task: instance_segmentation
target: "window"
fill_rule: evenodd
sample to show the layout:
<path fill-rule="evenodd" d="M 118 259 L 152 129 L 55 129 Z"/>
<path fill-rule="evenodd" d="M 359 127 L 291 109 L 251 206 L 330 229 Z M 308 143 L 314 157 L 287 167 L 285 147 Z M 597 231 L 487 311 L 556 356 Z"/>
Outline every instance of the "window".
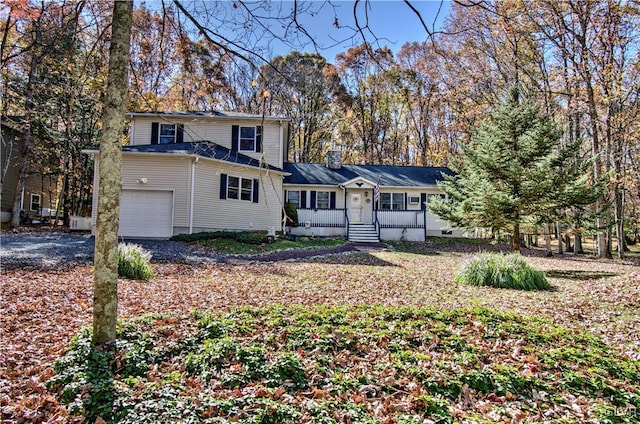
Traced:
<path fill-rule="evenodd" d="M 175 124 L 160 124 L 159 129 L 159 144 L 172 144 L 176 142 L 176 135 L 177 133 Z"/>
<path fill-rule="evenodd" d="M 30 210 L 33 211 L 40 211 L 41 207 L 41 196 L 38 194 L 31 194 L 30 203 Z"/>
<path fill-rule="evenodd" d="M 329 192 L 319 191 L 318 191 L 316 196 L 316 206 L 315 204 L 316 209 L 329 209 L 330 207 L 330 196 Z"/>
<path fill-rule="evenodd" d="M 287 203 L 289 202 L 293 203 L 296 207 L 300 207 L 300 191 L 294 191 L 290 190 L 288 191 L 287 192 L 287 200 L 286 198 Z"/>
<path fill-rule="evenodd" d="M 404 209 L 404 193 L 380 193 L 379 207 L 383 210 L 400 210 Z"/>
<path fill-rule="evenodd" d="M 256 151 L 256 127 L 247 127 L 241 126 L 240 131 L 239 150 L 244 151 Z"/>
<path fill-rule="evenodd" d="M 409 199 L 409 203 L 412 204 L 419 204 L 420 202 L 420 197 L 418 196 L 410 196 Z"/>
<path fill-rule="evenodd" d="M 242 178 L 241 181 L 240 198 L 241 200 L 250 201 L 252 200 L 253 183 L 253 179 L 248 179 Z"/>
<path fill-rule="evenodd" d="M 228 176 L 227 185 L 227 193 L 226 198 L 239 200 L 252 201 L 253 190 L 253 186 L 254 180 L 240 177 Z"/>

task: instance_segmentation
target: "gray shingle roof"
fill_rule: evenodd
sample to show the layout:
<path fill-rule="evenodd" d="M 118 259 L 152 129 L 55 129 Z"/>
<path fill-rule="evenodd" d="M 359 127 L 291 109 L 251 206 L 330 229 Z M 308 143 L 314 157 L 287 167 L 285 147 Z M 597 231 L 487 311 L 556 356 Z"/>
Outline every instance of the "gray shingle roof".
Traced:
<path fill-rule="evenodd" d="M 283 170 L 292 175 L 284 177 L 284 184 L 334 185 L 339 185 L 358 177 L 364 178 L 374 183 L 379 181 L 380 187 L 418 187 L 435 186 L 437 182 L 443 179 L 442 174 L 452 174 L 452 171 L 444 167 L 395 166 L 387 165 L 343 165 L 339 170 L 331 170 L 324 164 L 294 163 L 286 163 Z"/>
<path fill-rule="evenodd" d="M 227 148 L 212 142 L 205 141 L 199 142 L 190 142 L 170 144 L 136 145 L 129 145 L 122 148 L 123 153 L 129 152 L 144 153 L 172 154 L 177 155 L 196 155 L 207 158 L 215 159 L 232 163 L 250 166 L 258 168 L 266 168 L 267 165 L 261 164 L 258 160 L 244 154 L 238 152 L 234 152 Z M 280 169 L 269 165 L 268 169 L 281 171 Z"/>
<path fill-rule="evenodd" d="M 238 112 L 214 111 L 184 111 L 162 112 L 137 112 L 133 111 L 128 113 L 125 115 L 132 117 L 136 116 L 145 117 L 155 117 L 178 118 L 201 118 L 244 119 L 272 121 L 289 121 L 289 118 L 277 116 L 265 116 L 258 114 L 253 114 Z"/>

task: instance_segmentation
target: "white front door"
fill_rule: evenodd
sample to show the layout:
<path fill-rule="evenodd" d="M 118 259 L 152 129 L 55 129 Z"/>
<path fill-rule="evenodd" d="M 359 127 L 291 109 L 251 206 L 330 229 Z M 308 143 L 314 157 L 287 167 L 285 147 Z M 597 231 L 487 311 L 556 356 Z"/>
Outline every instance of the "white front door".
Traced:
<path fill-rule="evenodd" d="M 362 208 L 363 210 L 362 201 L 362 193 L 351 193 L 350 195 L 349 218 L 351 223 L 362 223 Z"/>

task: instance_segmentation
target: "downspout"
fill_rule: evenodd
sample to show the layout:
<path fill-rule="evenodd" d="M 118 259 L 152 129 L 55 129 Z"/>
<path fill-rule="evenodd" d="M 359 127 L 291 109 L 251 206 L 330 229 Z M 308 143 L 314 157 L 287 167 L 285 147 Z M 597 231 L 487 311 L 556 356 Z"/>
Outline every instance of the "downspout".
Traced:
<path fill-rule="evenodd" d="M 189 222 L 189 231 L 188 229 L 189 234 L 193 234 L 193 216 L 194 204 L 195 182 L 195 175 L 196 165 L 200 158 L 196 155 L 195 159 L 191 163 L 190 186 Z"/>
<path fill-rule="evenodd" d="M 279 151 L 280 157 L 280 168 L 283 169 L 285 160 L 284 157 L 284 139 L 283 141 L 284 134 L 283 127 L 283 123 L 284 122 L 280 121 L 279 130 L 279 135 L 280 147 Z"/>
<path fill-rule="evenodd" d="M 423 212 L 424 230 L 424 240 L 426 243 L 427 239 L 427 211 L 426 209 L 421 212 Z"/>

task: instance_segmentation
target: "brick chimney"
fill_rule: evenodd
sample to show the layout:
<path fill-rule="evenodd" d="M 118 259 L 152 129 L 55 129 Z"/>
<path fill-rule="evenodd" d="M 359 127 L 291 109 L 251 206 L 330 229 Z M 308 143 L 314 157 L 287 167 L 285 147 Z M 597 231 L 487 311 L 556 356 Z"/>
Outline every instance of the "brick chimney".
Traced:
<path fill-rule="evenodd" d="M 327 152 L 327 157 L 326 164 L 327 168 L 328 168 L 332 170 L 337 170 L 341 168 L 341 151 L 339 150 L 331 150 Z"/>

